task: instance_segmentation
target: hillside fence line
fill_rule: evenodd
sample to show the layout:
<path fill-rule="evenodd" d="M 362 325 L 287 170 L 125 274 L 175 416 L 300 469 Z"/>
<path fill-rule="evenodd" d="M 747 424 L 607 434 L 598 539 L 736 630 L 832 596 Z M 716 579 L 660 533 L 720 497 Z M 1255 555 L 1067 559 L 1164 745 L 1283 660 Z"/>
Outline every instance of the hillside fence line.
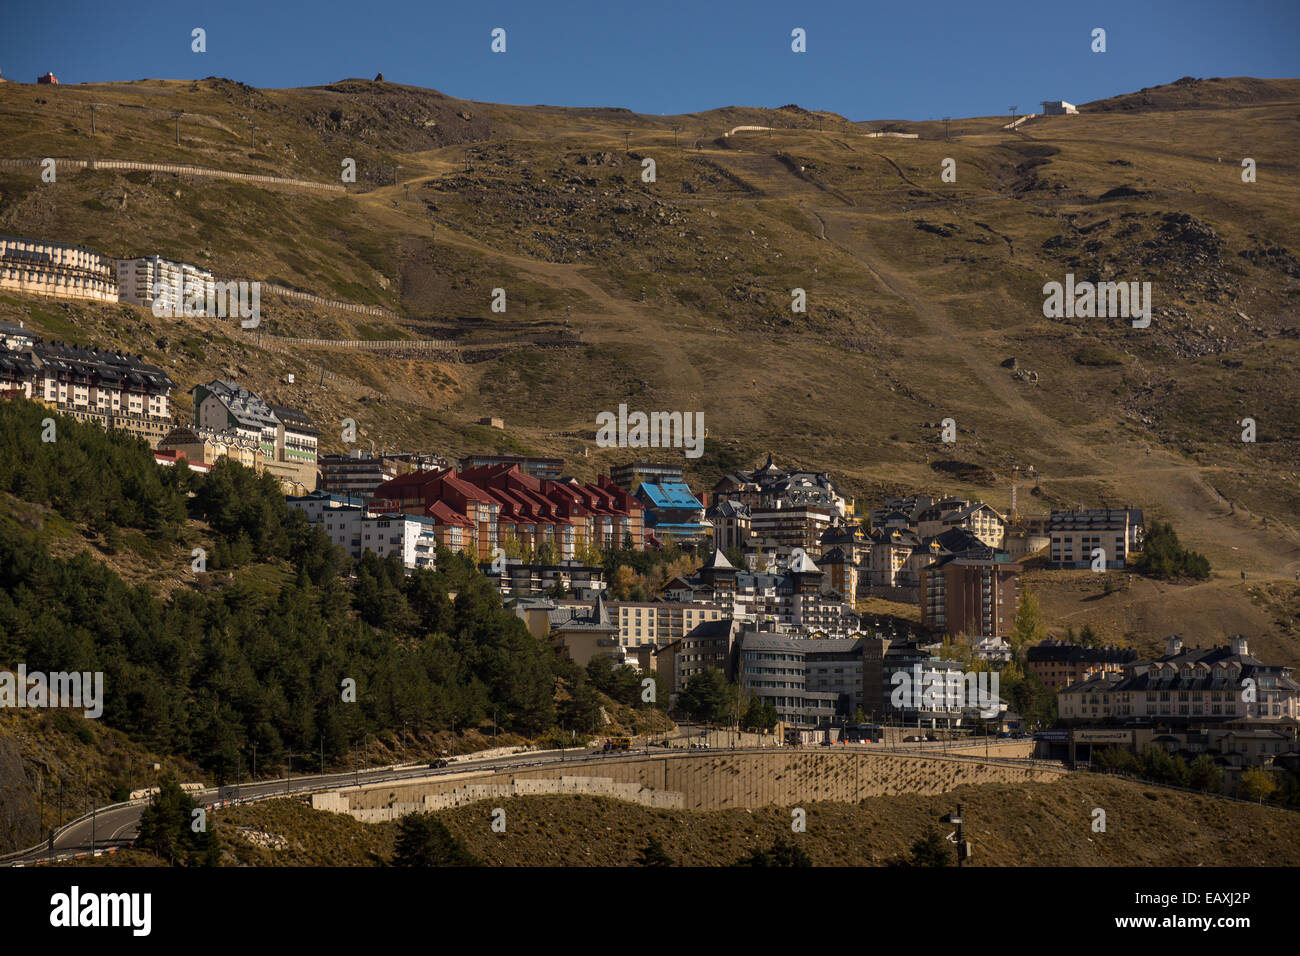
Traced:
<path fill-rule="evenodd" d="M 131 161 L 94 159 L 80 160 L 54 157 L 56 164 L 55 169 L 66 165 L 76 169 L 146 171 L 230 179 L 321 190 L 342 193 L 347 191 L 341 184 L 319 183 L 307 180 L 239 172 L 180 164 L 163 164 Z M 0 167 L 17 168 L 42 165 L 43 158 L 33 159 L 0 159 Z"/>
<path fill-rule="evenodd" d="M 575 345 L 580 343 L 580 335 L 576 333 L 555 332 L 494 341 L 460 342 L 453 340 L 425 339 L 372 340 L 336 339 L 278 336 L 262 333 L 253 333 L 256 343 L 265 347 L 277 347 L 281 350 L 288 346 L 379 351 L 473 351 L 520 347 L 531 344 L 542 345 Z"/>

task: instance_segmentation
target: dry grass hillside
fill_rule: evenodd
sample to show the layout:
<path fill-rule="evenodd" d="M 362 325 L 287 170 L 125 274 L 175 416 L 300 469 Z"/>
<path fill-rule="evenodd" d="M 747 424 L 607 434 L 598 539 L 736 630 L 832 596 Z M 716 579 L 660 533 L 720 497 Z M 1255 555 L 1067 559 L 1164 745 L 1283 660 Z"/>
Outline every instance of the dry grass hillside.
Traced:
<path fill-rule="evenodd" d="M 1264 628 L 1258 647 L 1298 662 L 1295 644 L 1238 579 L 1281 590 L 1300 568 L 1300 339 L 1294 311 L 1300 284 L 1300 206 L 1295 157 L 1300 146 L 1300 81 L 1239 78 L 1179 82 L 1083 106 L 1078 116 L 1036 117 L 1010 133 L 999 116 L 941 122 L 855 121 L 790 105 L 775 109 L 726 108 L 678 117 L 641 116 L 621 109 L 497 106 L 366 79 L 296 90 L 259 90 L 215 78 L 76 86 L 0 85 L 1 158 L 106 158 L 175 162 L 338 183 L 342 158 L 357 159 L 358 181 L 343 194 L 142 172 L 65 171 L 47 185 L 34 167 L 0 169 L 0 232 L 77 243 L 116 256 L 154 252 L 333 298 L 385 307 L 392 317 L 364 316 L 264 297 L 263 334 L 378 339 L 417 337 L 501 342 L 567 326 L 581 344 L 425 355 L 274 346 L 225 320 L 159 320 L 141 310 L 0 295 L 0 319 L 22 319 L 55 338 L 117 344 L 169 368 L 182 390 L 216 375 L 232 375 L 275 400 L 302 406 L 322 424 L 326 451 L 341 448 L 335 422 L 355 418 L 364 444 L 562 455 L 587 476 L 627 455 L 592 447 L 596 413 L 618 407 L 704 411 L 711 443 L 690 472 L 701 481 L 766 453 L 831 472 L 863 500 L 903 488 L 968 492 L 1007 508 L 1011 464 L 1033 464 L 1042 477 L 1021 508 L 1128 502 L 1175 523 L 1186 543 L 1206 554 L 1223 575 L 1200 587 L 1206 600 L 1152 599 L 1100 623 L 1118 632 L 1199 626 L 1186 609 L 1209 605 Z M 1151 281 L 1152 326 L 1136 330 L 1124 319 L 1045 319 L 1042 286 L 1072 273 L 1082 279 Z M 934 466 L 948 460 L 982 465 L 989 483 L 960 482 Z M 1071 614 L 1069 584 L 1042 582 L 1050 603 Z M 939 443 L 937 423 L 950 416 L 959 424 L 956 446 Z M 1241 442 L 1241 418 L 1257 419 L 1258 442 Z M 792 289 L 807 291 L 807 313 L 790 311 Z M 918 140 L 866 137 L 882 129 L 917 133 Z M 1258 162 L 1257 182 L 1242 182 L 1241 158 Z M 505 432 L 473 424 L 486 414 L 505 418 Z M 488 308 L 495 288 L 508 293 L 504 315 Z M 939 178 L 947 158 L 956 160 L 956 182 Z M 642 181 L 643 160 L 655 160 L 655 182 Z"/>
<path fill-rule="evenodd" d="M 486 864 L 513 866 L 633 865 L 649 837 L 655 836 L 678 865 L 724 866 L 780 837 L 797 841 L 817 865 L 878 866 L 898 855 L 959 802 L 964 803 L 967 834 L 975 846 L 974 866 L 1229 866 L 1243 863 L 1276 866 L 1300 865 L 1300 815 L 1089 775 L 1076 775 L 1052 784 L 964 786 L 939 796 L 903 794 L 865 799 L 856 805 L 824 803 L 807 805 L 807 832 L 792 835 L 789 808 L 700 812 L 658 810 L 597 797 L 534 796 L 505 800 L 507 833 L 491 832 L 489 803 L 473 804 L 439 815 L 452 833 Z M 277 801 L 220 811 L 216 821 L 226 835 L 227 862 L 245 865 L 382 865 L 393 857 L 396 824 L 361 824 L 344 815 L 317 812 L 298 802 Z M 1106 833 L 1092 832 L 1093 809 L 1106 810 Z M 284 841 L 277 850 L 266 845 L 268 835 Z"/>

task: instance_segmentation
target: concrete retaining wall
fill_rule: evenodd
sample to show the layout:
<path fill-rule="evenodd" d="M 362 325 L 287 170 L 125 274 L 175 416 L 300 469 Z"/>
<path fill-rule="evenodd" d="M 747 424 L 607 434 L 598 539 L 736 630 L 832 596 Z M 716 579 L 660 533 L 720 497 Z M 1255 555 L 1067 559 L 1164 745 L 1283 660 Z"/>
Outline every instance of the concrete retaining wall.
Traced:
<path fill-rule="evenodd" d="M 347 813 L 364 822 L 391 820 L 410 812 L 439 810 L 485 800 L 500 800 L 529 793 L 575 793 L 607 796 L 649 806 L 694 810 L 788 806 L 817 801 L 856 802 L 865 797 L 902 793 L 938 794 L 966 784 L 1051 781 L 1065 772 L 1056 768 L 1011 765 L 941 756 L 851 752 L 790 752 L 606 757 L 588 767 L 568 765 L 524 770 L 483 771 L 410 783 L 348 788 L 313 796 L 314 808 Z"/>

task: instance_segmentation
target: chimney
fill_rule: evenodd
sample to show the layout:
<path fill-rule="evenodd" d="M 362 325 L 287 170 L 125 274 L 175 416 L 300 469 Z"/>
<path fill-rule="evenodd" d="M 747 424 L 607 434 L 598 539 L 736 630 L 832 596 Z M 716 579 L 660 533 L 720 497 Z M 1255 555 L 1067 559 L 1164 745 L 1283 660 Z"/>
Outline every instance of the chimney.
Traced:
<path fill-rule="evenodd" d="M 1166 656 L 1173 656 L 1179 654 L 1182 648 L 1182 642 L 1181 638 L 1175 635 L 1171 635 L 1166 638 Z"/>
<path fill-rule="evenodd" d="M 1231 647 L 1233 655 L 1242 655 L 1244 656 L 1248 654 L 1247 640 L 1242 634 L 1237 634 L 1232 637 L 1231 642 Z"/>

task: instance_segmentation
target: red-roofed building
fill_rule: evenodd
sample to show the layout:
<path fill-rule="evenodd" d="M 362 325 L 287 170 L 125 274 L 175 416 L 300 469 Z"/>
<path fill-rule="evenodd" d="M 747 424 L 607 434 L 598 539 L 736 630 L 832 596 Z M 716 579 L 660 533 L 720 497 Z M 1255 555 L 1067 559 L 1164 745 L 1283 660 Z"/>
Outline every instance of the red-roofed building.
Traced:
<path fill-rule="evenodd" d="M 391 509 L 435 518 L 439 543 L 468 553 L 481 562 L 492 560 L 495 549 L 510 540 L 527 550 L 549 545 L 558 561 L 572 558 L 591 546 L 606 549 L 622 547 L 629 539 L 636 550 L 644 547 L 644 505 L 603 475 L 595 485 L 571 479 L 564 482 L 537 478 L 522 471 L 517 465 L 501 464 L 471 468 L 458 473 L 451 470 L 403 475 L 382 484 L 373 492 L 376 501 Z"/>

